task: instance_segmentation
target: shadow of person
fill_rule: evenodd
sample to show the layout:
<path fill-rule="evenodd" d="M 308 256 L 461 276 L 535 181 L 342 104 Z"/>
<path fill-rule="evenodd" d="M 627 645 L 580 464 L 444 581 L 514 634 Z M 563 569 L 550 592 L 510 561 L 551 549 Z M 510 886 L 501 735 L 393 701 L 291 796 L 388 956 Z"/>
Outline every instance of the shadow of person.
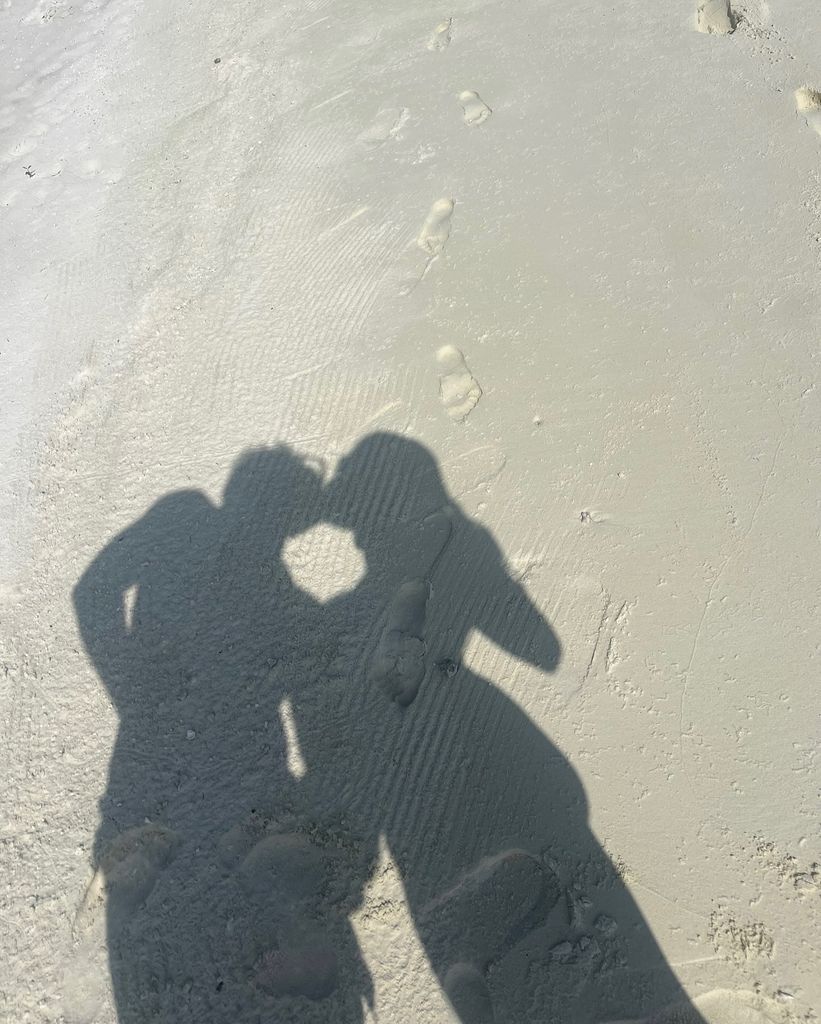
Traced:
<path fill-rule="evenodd" d="M 344 623 L 345 636 L 366 638 L 360 651 L 346 659 L 356 683 L 349 698 L 351 714 L 333 742 L 346 746 L 341 761 L 349 766 L 341 791 L 333 795 L 363 832 L 382 834 L 402 875 L 407 904 L 430 962 L 460 1019 L 469 1024 L 506 1020 L 604 1021 L 643 1015 L 679 1003 L 682 1019 L 698 1021 L 620 875 L 590 830 L 587 802 L 581 782 L 565 757 L 506 693 L 462 662 L 471 632 L 478 631 L 504 652 L 547 673 L 556 670 L 561 654 L 558 638 L 511 573 L 490 533 L 464 515 L 446 491 L 434 457 L 417 442 L 385 433 L 367 436 L 341 463 L 326 492 L 328 519 L 352 530 L 368 569 L 359 585 L 327 606 L 329 620 Z M 326 763 L 331 751 L 313 747 L 313 733 L 308 722 L 303 737 L 309 763 Z M 538 975 L 537 961 L 545 962 L 540 1005 L 533 1004 L 532 986 L 516 970 Z M 494 1006 L 493 977 L 506 992 L 510 1004 Z M 480 661 L 490 668 L 510 663 L 503 656 Z M 506 957 L 515 946 L 522 956 Z"/>
<path fill-rule="evenodd" d="M 314 847 L 289 826 L 300 789 L 288 769 L 279 703 L 310 659 L 320 606 L 293 585 L 280 557 L 284 540 L 315 523 L 322 483 L 320 476 L 285 448 L 247 452 L 234 467 L 219 506 L 195 490 L 168 494 L 98 554 L 74 589 L 75 608 L 84 643 L 117 711 L 120 720 L 94 848 L 97 871 L 78 915 L 81 930 L 91 928 L 103 911 L 114 997 L 121 1024 L 149 1021 L 244 1022 L 277 1015 L 278 1002 L 328 1004 L 322 1010 L 346 1021 L 361 1020 L 361 995 L 369 993 L 369 980 L 347 917 L 345 901 L 321 914 L 324 933 L 318 936 L 312 913 L 324 884 Z"/>
<path fill-rule="evenodd" d="M 351 920 L 366 929 L 373 909 L 367 895 L 383 843 L 397 866 L 418 936 L 458 1018 L 466 1024 L 511 1020 L 597 1021 L 639 1016 L 684 996 L 622 880 L 590 831 L 583 787 L 566 759 L 504 692 L 463 663 L 468 636 L 479 630 L 499 648 L 547 673 L 561 658 L 558 639 L 508 569 L 489 533 L 463 515 L 446 492 L 433 457 L 420 444 L 387 433 L 361 441 L 324 488 L 319 474 L 284 447 L 249 452 L 236 463 L 219 507 L 195 490 L 170 494 L 96 556 L 75 589 L 75 607 L 84 643 L 121 719 L 95 844 L 96 873 L 77 919 L 86 928 L 103 912 L 115 1000 L 120 1022 L 360 1021 L 375 998 Z M 354 588 L 323 604 L 295 585 L 282 558 L 285 541 L 322 521 L 351 531 L 366 560 L 366 574 Z"/>

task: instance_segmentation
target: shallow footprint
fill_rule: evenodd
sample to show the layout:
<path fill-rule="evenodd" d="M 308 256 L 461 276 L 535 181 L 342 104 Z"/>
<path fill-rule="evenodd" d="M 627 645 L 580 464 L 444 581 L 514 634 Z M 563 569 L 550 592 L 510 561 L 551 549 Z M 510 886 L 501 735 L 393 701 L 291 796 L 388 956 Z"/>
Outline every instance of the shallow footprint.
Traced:
<path fill-rule="evenodd" d="M 427 47 L 430 51 L 443 51 L 448 47 L 451 41 L 451 36 L 452 18 L 446 18 L 437 24 L 428 40 Z"/>
<path fill-rule="evenodd" d="M 797 111 L 803 115 L 808 125 L 821 135 L 821 92 L 804 86 L 795 91 L 794 95 Z"/>
<path fill-rule="evenodd" d="M 103 936 L 97 942 L 86 936 L 64 963 L 60 986 L 60 997 L 62 1005 L 62 1019 L 69 1024 L 94 1024 L 98 1019 L 105 1002 L 108 973 L 108 953 Z"/>
<path fill-rule="evenodd" d="M 472 964 L 456 963 L 448 970 L 444 979 L 443 987 L 460 1020 L 468 1024 L 494 1024 L 495 1020 L 490 993 L 486 982 L 480 970 Z"/>
<path fill-rule="evenodd" d="M 408 108 L 382 108 L 377 114 L 372 124 L 359 135 L 359 141 L 364 145 L 370 148 L 376 147 L 397 136 L 408 119 L 410 113 Z"/>
<path fill-rule="evenodd" d="M 449 198 L 442 198 L 433 203 L 417 237 L 417 246 L 428 256 L 421 273 L 417 273 L 403 284 L 399 291 L 400 295 L 408 295 L 425 279 L 432 265 L 442 254 L 450 234 L 452 216 L 456 204 Z"/>
<path fill-rule="evenodd" d="M 434 202 L 423 225 L 417 238 L 417 245 L 432 259 L 438 257 L 443 251 L 451 230 L 451 221 L 455 205 L 453 200 L 449 198 L 442 198 Z"/>
<path fill-rule="evenodd" d="M 483 860 L 460 878 L 452 888 L 425 906 L 419 915 L 427 941 L 437 960 L 446 959 L 466 964 L 487 965 L 502 956 L 517 937 L 532 924 L 534 912 L 542 920 L 560 899 L 562 890 L 558 879 L 539 859 L 523 850 L 510 849 Z"/>
<path fill-rule="evenodd" d="M 710 34 L 730 34 L 735 30 L 736 22 L 728 0 L 700 0 L 697 11 L 697 28 L 699 32 Z"/>
<path fill-rule="evenodd" d="M 106 905 L 109 927 L 120 925 L 144 902 L 154 887 L 162 871 L 175 856 L 180 840 L 179 836 L 171 830 L 159 825 L 149 824 L 128 830 L 113 841 L 103 856 L 87 889 L 75 919 L 75 930 L 82 935 L 96 923 Z"/>
<path fill-rule="evenodd" d="M 389 698 L 404 707 L 408 706 L 416 696 L 425 673 L 425 660 L 426 646 L 424 638 L 424 630 L 427 605 L 430 595 L 430 584 L 424 579 L 415 579 L 404 583 L 399 589 L 389 609 L 387 624 L 379 640 L 370 669 L 369 676 L 386 694 Z"/>
<path fill-rule="evenodd" d="M 305 997 L 315 1002 L 329 997 L 336 987 L 339 972 L 337 958 L 331 943 L 321 935 L 317 934 L 284 943 L 288 948 L 277 947 L 262 954 L 254 966 L 254 981 L 272 995 L 278 997 L 288 996 Z"/>
<path fill-rule="evenodd" d="M 446 345 L 438 350 L 437 360 L 443 372 L 440 376 L 440 397 L 450 418 L 457 422 L 463 422 L 476 406 L 483 394 L 481 387 L 470 371 L 462 353 L 456 346 Z"/>
<path fill-rule="evenodd" d="M 485 122 L 490 116 L 492 111 L 475 91 L 465 90 L 459 94 L 459 100 L 463 108 L 463 118 L 465 123 L 470 126 L 479 125 Z"/>
<path fill-rule="evenodd" d="M 609 1021 L 604 1024 L 785 1024 L 794 1019 L 787 1007 L 755 991 L 716 989 L 695 998 L 691 1003 L 681 1003 L 666 1007 L 649 1018 Z"/>
<path fill-rule="evenodd" d="M 247 894 L 261 901 L 269 901 L 279 907 L 301 901 L 309 901 L 315 898 L 322 888 L 326 869 L 321 851 L 304 836 L 297 833 L 287 833 L 268 836 L 257 842 L 244 859 L 238 873 L 240 884 Z"/>

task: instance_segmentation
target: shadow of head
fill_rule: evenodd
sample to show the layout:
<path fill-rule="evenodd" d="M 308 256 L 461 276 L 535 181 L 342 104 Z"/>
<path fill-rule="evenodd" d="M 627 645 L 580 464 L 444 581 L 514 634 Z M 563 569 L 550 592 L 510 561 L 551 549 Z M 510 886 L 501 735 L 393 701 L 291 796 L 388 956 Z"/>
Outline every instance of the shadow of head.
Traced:
<path fill-rule="evenodd" d="M 373 544 L 374 538 L 400 523 L 418 522 L 428 515 L 448 505 L 450 500 L 434 457 L 424 446 L 409 438 L 385 432 L 377 432 L 364 437 L 339 463 L 332 479 L 326 489 L 326 515 L 334 524 L 354 530 L 358 544 Z"/>
<path fill-rule="evenodd" d="M 287 537 L 307 529 L 319 522 L 323 479 L 318 467 L 310 463 L 285 446 L 250 449 L 241 455 L 234 465 L 223 492 L 222 515 L 238 531 L 246 530 L 254 532 L 264 528 L 269 545 L 280 547 Z"/>
<path fill-rule="evenodd" d="M 386 631 L 400 647 L 400 655 L 391 648 L 390 662 L 397 660 L 410 643 L 420 644 L 424 633 L 427 650 L 435 650 L 434 634 L 439 634 L 439 645 L 444 647 L 443 664 L 458 661 L 470 630 L 476 628 L 497 645 L 543 671 L 554 672 L 561 658 L 560 642 L 519 581 L 511 573 L 489 530 L 465 514 L 448 492 L 433 453 L 415 440 L 381 431 L 364 438 L 340 462 L 325 491 L 324 516 L 335 525 L 351 530 L 366 559 L 372 581 L 384 589 L 389 606 Z"/>

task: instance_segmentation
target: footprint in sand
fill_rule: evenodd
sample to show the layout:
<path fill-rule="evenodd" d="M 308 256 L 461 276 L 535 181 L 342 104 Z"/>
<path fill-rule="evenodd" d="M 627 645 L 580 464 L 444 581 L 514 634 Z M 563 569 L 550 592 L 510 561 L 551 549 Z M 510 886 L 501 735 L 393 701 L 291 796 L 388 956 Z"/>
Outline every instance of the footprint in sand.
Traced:
<path fill-rule="evenodd" d="M 804 85 L 795 91 L 794 96 L 797 111 L 803 115 L 808 125 L 821 135 L 821 93 Z"/>
<path fill-rule="evenodd" d="M 432 33 L 428 41 L 427 46 L 428 50 L 436 52 L 445 50 L 449 45 L 451 41 L 451 36 L 452 18 L 448 17 L 437 24 Z"/>
<path fill-rule="evenodd" d="M 445 976 L 443 984 L 444 990 L 457 1013 L 460 1020 L 474 1024 L 495 1024 L 496 1020 L 487 983 L 482 972 L 474 964 L 458 963 L 449 968 Z"/>
<path fill-rule="evenodd" d="M 736 20 L 730 6 L 729 0 L 701 0 L 697 9 L 697 28 L 699 32 L 710 34 L 730 34 L 735 30 Z"/>
<path fill-rule="evenodd" d="M 477 126 L 483 124 L 490 116 L 492 112 L 491 108 L 487 106 L 476 91 L 466 90 L 459 94 L 459 100 L 463 108 L 463 118 L 466 125 L 473 126 Z"/>
<path fill-rule="evenodd" d="M 244 858 L 239 868 L 238 876 L 241 886 L 249 896 L 269 901 L 276 905 L 306 902 L 317 898 L 322 888 L 326 869 L 321 851 L 306 837 L 297 833 L 286 833 L 267 836 L 256 843 Z"/>
<path fill-rule="evenodd" d="M 430 584 L 425 579 L 416 579 L 405 582 L 399 589 L 388 611 L 388 621 L 380 637 L 369 672 L 370 679 L 378 685 L 389 698 L 404 708 L 408 706 L 416 696 L 425 673 L 425 658 L 426 648 L 424 633 L 427 605 L 430 595 Z"/>
<path fill-rule="evenodd" d="M 433 203 L 433 204 L 417 238 L 417 245 L 432 259 L 438 257 L 443 251 L 451 230 L 451 221 L 455 205 L 453 200 L 449 198 L 442 198 Z"/>
<path fill-rule="evenodd" d="M 391 139 L 396 138 L 409 118 L 410 112 L 407 108 L 384 108 L 379 110 L 372 124 L 360 134 L 358 138 L 361 143 L 369 148 L 381 145 Z"/>
<path fill-rule="evenodd" d="M 261 954 L 254 965 L 253 977 L 256 984 L 275 997 L 303 997 L 315 1002 L 326 999 L 336 989 L 338 978 L 338 966 L 337 957 L 331 940 L 317 931 L 302 934 L 302 930 L 296 929 L 293 935 L 287 933 L 278 939 L 275 946 Z"/>
<path fill-rule="evenodd" d="M 101 859 L 76 915 L 74 926 L 78 934 L 85 933 L 95 925 L 106 907 L 109 927 L 116 927 L 124 923 L 148 897 L 163 870 L 175 856 L 180 840 L 179 836 L 171 830 L 158 825 L 148 824 L 127 831 L 115 839 Z"/>
<path fill-rule="evenodd" d="M 609 1020 L 604 1024 L 789 1024 L 797 1019 L 784 1004 L 754 991 L 715 989 L 695 998 L 691 1004 L 675 1004 L 656 1012 L 652 1018 Z"/>
<path fill-rule="evenodd" d="M 463 875 L 452 888 L 423 908 L 420 915 L 420 922 L 435 960 L 451 964 L 444 978 L 443 987 L 461 1020 L 475 1024 L 494 1024 L 495 1018 L 490 994 L 484 974 L 488 966 L 505 954 L 515 940 L 530 929 L 537 919 L 542 921 L 560 899 L 562 888 L 556 876 L 537 858 L 523 850 L 509 849 L 493 857 L 484 859 L 472 870 Z"/>
<path fill-rule="evenodd" d="M 328 863 L 323 851 L 304 835 L 297 833 L 269 835 L 256 843 L 243 860 L 238 872 L 238 879 L 243 890 L 256 909 L 257 926 L 247 938 L 247 954 L 255 983 L 274 996 L 294 996 L 317 1000 L 325 999 L 336 988 L 338 965 L 331 938 L 318 923 L 328 872 Z"/>
<path fill-rule="evenodd" d="M 464 421 L 477 404 L 482 396 L 482 390 L 478 382 L 470 371 L 460 350 L 451 344 L 438 349 L 437 359 L 442 371 L 440 378 L 440 397 L 450 418 L 458 422 Z"/>
<path fill-rule="evenodd" d="M 400 289 L 400 294 L 407 295 L 425 278 L 435 260 L 439 258 L 443 252 L 450 234 L 452 217 L 455 205 L 453 200 L 449 198 L 442 198 L 434 202 L 422 227 L 417 237 L 417 246 L 428 256 L 422 272 L 404 284 Z"/>

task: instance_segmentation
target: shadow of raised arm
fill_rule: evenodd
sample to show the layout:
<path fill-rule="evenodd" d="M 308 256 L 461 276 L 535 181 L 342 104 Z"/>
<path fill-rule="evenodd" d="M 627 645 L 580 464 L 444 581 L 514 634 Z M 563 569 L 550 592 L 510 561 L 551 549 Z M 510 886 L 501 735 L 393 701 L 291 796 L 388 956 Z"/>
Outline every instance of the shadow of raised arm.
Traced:
<path fill-rule="evenodd" d="M 476 615 L 473 625 L 495 644 L 517 658 L 545 672 L 555 672 L 561 658 L 561 646 L 556 634 L 521 584 L 512 577 L 499 549 L 485 529 L 473 527 L 481 532 L 476 545 L 480 550 L 483 567 L 481 600 L 477 601 Z"/>
<path fill-rule="evenodd" d="M 134 662 L 137 650 L 148 642 L 142 610 L 147 605 L 165 632 L 171 627 L 180 598 L 180 582 L 191 570 L 190 563 L 194 549 L 200 549 L 214 508 L 199 491 L 180 491 L 164 497 L 124 532 L 114 537 L 90 563 L 74 588 L 73 601 L 82 640 L 101 678 L 117 706 L 128 696 L 122 693 L 122 686 Z M 129 602 L 129 590 L 136 588 Z"/>

